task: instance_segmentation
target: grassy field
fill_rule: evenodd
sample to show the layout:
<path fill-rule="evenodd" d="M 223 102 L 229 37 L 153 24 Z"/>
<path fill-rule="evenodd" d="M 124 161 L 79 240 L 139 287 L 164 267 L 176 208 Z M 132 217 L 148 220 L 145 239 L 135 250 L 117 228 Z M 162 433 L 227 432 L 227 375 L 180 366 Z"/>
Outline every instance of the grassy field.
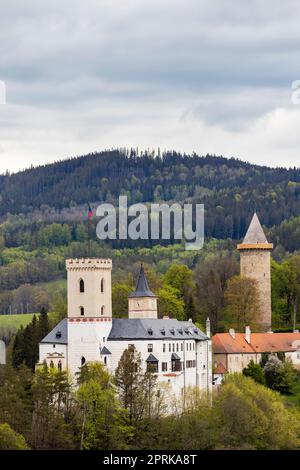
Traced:
<path fill-rule="evenodd" d="M 24 327 L 31 322 L 32 318 L 34 314 L 18 314 L 14 315 L 0 315 L 0 330 L 3 331 L 12 331 L 12 332 L 16 331 L 22 326 Z M 51 316 L 51 313 L 48 315 Z"/>

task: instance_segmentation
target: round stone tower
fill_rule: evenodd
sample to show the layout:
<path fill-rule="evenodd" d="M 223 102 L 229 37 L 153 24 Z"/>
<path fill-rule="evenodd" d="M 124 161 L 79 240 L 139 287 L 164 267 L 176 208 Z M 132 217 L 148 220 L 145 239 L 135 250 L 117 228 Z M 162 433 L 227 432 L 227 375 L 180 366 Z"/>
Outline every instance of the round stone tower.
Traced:
<path fill-rule="evenodd" d="M 272 311 L 271 300 L 271 253 L 273 249 L 273 244 L 269 243 L 263 230 L 257 215 L 255 212 L 247 233 L 242 244 L 236 246 L 240 253 L 240 261 L 241 277 L 248 278 L 256 280 L 259 294 L 260 314 L 258 321 L 261 330 L 266 332 L 271 330 Z"/>

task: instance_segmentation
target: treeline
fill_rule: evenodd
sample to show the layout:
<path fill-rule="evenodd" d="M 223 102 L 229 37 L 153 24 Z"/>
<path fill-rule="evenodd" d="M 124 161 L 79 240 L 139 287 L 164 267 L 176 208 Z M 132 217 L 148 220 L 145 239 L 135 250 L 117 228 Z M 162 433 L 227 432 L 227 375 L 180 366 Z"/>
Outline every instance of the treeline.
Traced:
<path fill-rule="evenodd" d="M 299 434 L 300 419 L 298 407 L 287 406 L 280 395 L 240 374 L 229 376 L 215 395 L 211 398 L 191 387 L 186 390 L 184 401 L 169 394 L 168 389 L 160 389 L 159 395 L 155 375 L 149 370 L 140 370 L 138 356 L 122 355 L 115 377 L 109 375 L 100 362 L 83 366 L 77 378 L 77 387 L 71 382 L 68 373 L 42 366 L 34 374 L 22 364 L 17 371 L 10 366 L 0 366 L 0 449 L 34 449 L 133 450 L 143 449 L 160 450 L 269 449 L 300 449 Z"/>
<path fill-rule="evenodd" d="M 25 214 L 44 207 L 62 209 L 95 202 L 109 202 L 117 204 L 117 199 L 120 194 L 127 194 L 129 204 L 144 201 L 196 202 L 205 204 L 206 212 L 206 233 L 208 237 L 240 239 L 244 234 L 254 210 L 257 210 L 264 224 L 269 227 L 279 224 L 286 219 L 299 215 L 300 187 L 300 169 L 290 169 L 261 167 L 237 160 L 210 156 L 184 155 L 174 152 L 167 152 L 162 155 L 151 152 L 145 152 L 139 155 L 136 150 L 121 149 L 97 153 L 31 169 L 11 175 L 7 174 L 0 177 L 0 192 L 1 202 L 0 215 L 15 214 Z"/>

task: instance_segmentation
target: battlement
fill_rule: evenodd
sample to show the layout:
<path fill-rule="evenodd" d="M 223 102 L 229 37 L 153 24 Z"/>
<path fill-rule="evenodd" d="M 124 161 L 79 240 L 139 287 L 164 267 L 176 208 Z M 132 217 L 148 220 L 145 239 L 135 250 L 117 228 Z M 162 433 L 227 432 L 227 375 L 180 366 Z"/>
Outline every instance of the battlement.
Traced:
<path fill-rule="evenodd" d="M 66 268 L 68 271 L 73 270 L 88 270 L 107 269 L 111 270 L 112 268 L 112 260 L 110 259 L 92 258 L 77 258 L 75 259 L 70 259 L 66 260 Z"/>

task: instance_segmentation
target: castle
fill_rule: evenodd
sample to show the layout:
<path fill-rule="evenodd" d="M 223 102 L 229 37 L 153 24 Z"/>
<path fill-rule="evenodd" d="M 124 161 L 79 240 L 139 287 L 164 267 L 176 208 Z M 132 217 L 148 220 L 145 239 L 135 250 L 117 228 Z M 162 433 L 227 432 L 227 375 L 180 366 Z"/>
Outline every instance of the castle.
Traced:
<path fill-rule="evenodd" d="M 109 372 L 113 374 L 125 349 L 133 347 L 141 354 L 142 365 L 145 370 L 149 363 L 157 375 L 158 383 L 167 383 L 175 394 L 183 393 L 186 387 L 195 386 L 202 390 L 210 391 L 212 386 L 212 344 L 222 371 L 241 371 L 253 356 L 257 362 L 263 349 L 270 347 L 270 333 L 259 333 L 255 335 L 267 335 L 261 348 L 257 344 L 254 351 L 250 345 L 253 335 L 248 327 L 245 334 L 232 331 L 228 333 L 214 335 L 212 343 L 210 337 L 210 325 L 208 320 L 205 334 L 190 321 L 180 321 L 166 317 L 158 319 L 156 295 L 150 290 L 142 265 L 139 275 L 135 291 L 128 296 L 128 318 L 112 318 L 111 274 L 113 262 L 109 259 L 88 259 L 70 259 L 66 261 L 68 300 L 68 316 L 64 319 L 41 341 L 39 349 L 39 363 L 46 362 L 48 366 L 70 371 L 74 376 L 85 363 L 93 361 L 101 361 Z M 243 242 L 237 247 L 240 254 L 241 276 L 253 279 L 257 281 L 260 310 L 259 326 L 262 331 L 271 333 L 271 253 L 273 246 L 267 239 L 255 213 Z M 286 345 L 276 334 L 272 334 L 273 342 L 278 339 L 280 347 L 291 353 L 298 349 L 287 345 L 299 337 L 286 338 Z M 300 362 L 300 356 L 298 351 L 294 359 Z"/>
<path fill-rule="evenodd" d="M 39 363 L 46 362 L 49 367 L 70 371 L 73 376 L 85 363 L 99 361 L 113 374 L 125 349 L 134 347 L 141 355 L 142 366 L 145 370 L 149 363 L 157 376 L 158 384 L 164 383 L 169 385 L 171 392 L 179 396 L 184 393 L 186 387 L 191 386 L 207 391 L 211 391 L 212 381 L 212 353 L 209 324 L 208 320 L 206 335 L 190 321 L 180 321 L 166 317 L 158 320 L 157 299 L 154 293 L 150 290 L 143 267 L 141 267 L 135 291 L 128 297 L 128 318 L 112 318 L 111 278 L 112 264 L 111 259 L 88 259 L 70 259 L 66 261 L 68 300 L 68 317 L 62 320 L 39 344 Z"/>

